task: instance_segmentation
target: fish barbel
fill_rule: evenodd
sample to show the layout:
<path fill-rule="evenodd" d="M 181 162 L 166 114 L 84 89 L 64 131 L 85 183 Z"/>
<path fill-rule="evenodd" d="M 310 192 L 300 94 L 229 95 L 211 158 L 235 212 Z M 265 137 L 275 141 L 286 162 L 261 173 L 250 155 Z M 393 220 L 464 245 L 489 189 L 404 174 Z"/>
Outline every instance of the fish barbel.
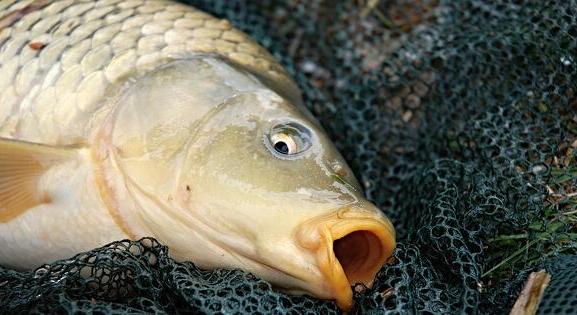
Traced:
<path fill-rule="evenodd" d="M 377 272 L 390 257 L 395 246 L 395 230 L 387 218 L 364 197 L 354 175 L 318 123 L 304 107 L 298 87 L 273 57 L 245 34 L 231 26 L 229 22 L 176 2 L 160 0 L 0 0 L 0 265 L 28 269 L 115 241 L 152 236 L 168 246 L 174 259 L 191 261 L 203 268 L 239 268 L 250 272 L 289 292 L 335 300 L 342 309 L 352 308 L 352 284 L 360 283 L 370 286 Z"/>

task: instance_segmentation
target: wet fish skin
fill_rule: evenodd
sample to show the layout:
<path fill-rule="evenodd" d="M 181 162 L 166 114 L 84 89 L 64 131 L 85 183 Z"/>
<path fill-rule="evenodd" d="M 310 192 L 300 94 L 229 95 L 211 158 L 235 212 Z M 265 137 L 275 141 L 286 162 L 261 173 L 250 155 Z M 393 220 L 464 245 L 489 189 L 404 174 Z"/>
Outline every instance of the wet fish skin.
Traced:
<path fill-rule="evenodd" d="M 2 0 L 0 4 L 0 25 L 5 25 L 0 30 L 0 113 L 0 136 L 36 142 L 59 145 L 75 143 L 87 138 L 92 128 L 102 122 L 93 119 L 94 113 L 99 112 L 102 119 L 106 110 L 100 100 L 127 77 L 143 74 L 170 59 L 198 53 L 216 53 L 248 67 L 268 80 L 275 82 L 296 99 L 300 97 L 296 86 L 283 69 L 265 49 L 258 45 L 245 34 L 233 28 L 229 21 L 217 19 L 192 7 L 170 1 L 154 0 L 60 0 L 56 1 Z M 34 44 L 41 44 L 43 49 L 33 49 Z M 17 10 L 23 11 L 27 14 L 12 15 Z"/>
<path fill-rule="evenodd" d="M 126 82 L 174 59 L 212 53 L 225 56 L 261 75 L 266 80 L 277 82 L 295 99 L 299 98 L 297 87 L 270 54 L 245 34 L 233 28 L 228 21 L 217 19 L 192 7 L 170 1 L 156 0 L 59 0 L 55 1 L 33 0 L 1 0 L 0 5 L 0 137 L 55 146 L 87 144 L 116 105 L 104 100 L 124 86 Z M 99 210 L 97 199 L 101 198 L 96 191 L 84 191 L 83 205 L 63 212 L 66 219 L 52 213 L 40 213 L 36 216 L 20 218 L 22 221 L 0 229 L 0 238 L 7 244 L 0 247 L 0 253 L 6 265 L 30 267 L 103 244 L 132 235 L 124 228 L 118 228 L 119 219 Z M 63 184 L 62 191 L 86 186 L 86 182 L 99 180 L 86 170 L 80 170 L 87 178 L 75 176 Z M 94 227 L 85 231 L 85 238 L 77 238 L 67 225 Z M 29 255 L 18 258 L 11 254 L 19 249 L 25 242 L 29 242 Z M 70 176 L 63 173 L 54 175 L 63 178 Z M 70 244 L 70 239 L 76 239 L 75 243 Z M 41 240 L 51 243 L 48 247 Z"/>
<path fill-rule="evenodd" d="M 176 2 L 161 0 L 23 0 L 0 0 L 0 264 L 17 268 L 30 268 L 120 239 L 153 236 L 169 246 L 173 258 L 192 261 L 204 268 L 242 268 L 294 293 L 306 293 L 336 301 L 343 310 L 352 308 L 351 284 L 361 282 L 368 286 L 395 246 L 395 230 L 387 218 L 365 198 L 351 170 L 313 116 L 304 108 L 298 87 L 271 55 L 246 35 L 232 27 L 230 23 Z M 297 156 L 281 155 L 270 137 L 279 126 L 283 128 L 282 138 L 310 144 Z"/>
<path fill-rule="evenodd" d="M 33 0 L 1 0 L 0 5 L 0 126 L 0 137 L 55 146 L 87 144 L 116 105 L 103 100 L 121 89 L 126 83 L 174 59 L 212 53 L 224 56 L 260 74 L 266 80 L 277 82 L 295 99 L 299 98 L 296 86 L 270 54 L 245 34 L 233 28 L 228 21 L 217 19 L 192 7 L 170 1 L 156 0 L 59 0 L 55 1 Z M 0 236 L 8 245 L 0 247 L 0 256 L 15 258 L 4 262 L 10 265 L 33 267 L 39 261 L 45 262 L 108 242 L 132 236 L 125 227 L 117 228 L 121 221 L 114 213 L 106 214 L 97 210 L 96 201 L 99 197 L 95 191 L 85 192 L 83 205 L 66 213 L 66 224 L 61 217 L 48 213 L 41 213 L 36 217 L 25 217 L 13 227 L 0 228 Z M 34 242 L 30 246 L 30 256 L 16 257 L 9 254 L 17 250 L 23 243 L 34 239 L 48 241 L 52 250 L 47 249 L 46 244 Z M 86 173 L 87 179 L 79 177 L 63 185 L 62 189 L 87 186 L 83 181 L 98 181 L 93 175 Z M 78 239 L 65 224 L 81 226 L 90 225 L 95 228 L 86 230 L 86 238 Z M 76 239 L 75 244 L 68 244 L 70 239 Z M 67 177 L 66 173 L 54 176 Z"/>

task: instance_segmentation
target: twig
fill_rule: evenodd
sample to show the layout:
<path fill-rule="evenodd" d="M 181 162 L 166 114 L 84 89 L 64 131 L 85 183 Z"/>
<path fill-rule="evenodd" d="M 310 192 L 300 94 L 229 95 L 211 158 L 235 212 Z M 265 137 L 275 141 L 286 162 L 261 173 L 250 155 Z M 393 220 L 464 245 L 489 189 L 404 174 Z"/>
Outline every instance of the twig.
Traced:
<path fill-rule="evenodd" d="M 551 277 L 544 269 L 538 272 L 532 272 L 529 276 L 527 281 L 523 289 L 513 307 L 509 315 L 535 315 L 544 292 L 550 281 Z"/>

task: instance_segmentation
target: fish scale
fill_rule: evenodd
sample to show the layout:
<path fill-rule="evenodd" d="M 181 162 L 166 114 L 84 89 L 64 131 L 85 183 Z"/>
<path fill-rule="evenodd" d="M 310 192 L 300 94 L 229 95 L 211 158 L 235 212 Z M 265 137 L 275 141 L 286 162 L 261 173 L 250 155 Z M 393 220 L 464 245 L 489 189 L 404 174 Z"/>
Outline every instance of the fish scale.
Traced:
<path fill-rule="evenodd" d="M 295 293 L 307 292 L 321 298 L 335 299 L 340 307 L 349 311 L 353 305 L 351 285 L 359 282 L 370 286 L 377 272 L 391 255 L 395 245 L 394 228 L 378 209 L 363 197 L 357 180 L 311 113 L 304 106 L 298 88 L 269 53 L 228 22 L 181 4 L 166 0 L 97 1 L 37 0 L 6 4 L 0 15 L 0 264 L 20 268 L 30 268 L 120 239 L 153 236 L 170 247 L 173 258 L 191 261 L 205 268 L 241 268 Z"/>
<path fill-rule="evenodd" d="M 252 69 L 266 78 L 290 89 L 297 89 L 282 68 L 267 51 L 254 43 L 247 35 L 233 28 L 228 21 L 217 19 L 205 13 L 181 4 L 163 0 L 101 1 L 82 0 L 78 1 L 2 1 L 0 8 L 0 25 L 4 25 L 0 33 L 0 136 L 55 145 L 72 144 L 90 137 L 90 126 L 97 125 L 104 115 L 94 115 L 95 111 L 110 111 L 102 101 L 111 87 L 120 84 L 128 77 L 141 75 L 172 58 L 181 58 L 201 53 L 213 53 L 225 56 Z"/>

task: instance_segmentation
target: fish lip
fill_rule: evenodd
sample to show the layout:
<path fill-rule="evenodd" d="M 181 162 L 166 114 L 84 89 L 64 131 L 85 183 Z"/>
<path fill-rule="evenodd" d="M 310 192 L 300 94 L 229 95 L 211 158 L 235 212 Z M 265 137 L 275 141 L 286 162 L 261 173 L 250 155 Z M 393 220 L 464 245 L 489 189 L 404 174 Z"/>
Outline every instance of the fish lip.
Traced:
<path fill-rule="evenodd" d="M 380 248 L 377 248 L 374 242 L 364 246 L 371 246 L 371 252 L 366 254 L 372 256 L 372 267 L 364 281 L 355 281 L 371 287 L 374 278 L 379 270 L 392 256 L 396 243 L 394 227 L 386 217 L 372 211 L 350 211 L 352 208 L 347 207 L 333 213 L 307 221 L 300 225 L 296 233 L 297 243 L 308 250 L 313 251 L 317 265 L 322 277 L 317 286 L 316 295 L 322 298 L 335 300 L 338 307 L 346 311 L 352 310 L 353 305 L 351 283 L 336 254 L 333 245 L 336 241 L 356 232 L 367 233 L 367 239 L 369 234 L 379 241 Z"/>

